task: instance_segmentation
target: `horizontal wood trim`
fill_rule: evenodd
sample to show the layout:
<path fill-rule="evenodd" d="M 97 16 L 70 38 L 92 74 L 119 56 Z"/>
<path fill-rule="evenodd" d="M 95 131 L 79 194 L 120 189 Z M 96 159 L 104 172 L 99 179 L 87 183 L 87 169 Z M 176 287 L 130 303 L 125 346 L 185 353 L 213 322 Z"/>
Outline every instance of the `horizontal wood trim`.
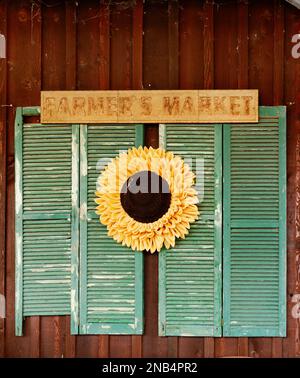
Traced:
<path fill-rule="evenodd" d="M 139 91 L 42 91 L 41 96 L 41 123 L 157 123 L 162 122 L 171 123 L 200 123 L 204 122 L 213 123 L 221 123 L 228 122 L 233 123 L 250 122 L 258 122 L 258 90 L 252 90 L 141 90 Z"/>

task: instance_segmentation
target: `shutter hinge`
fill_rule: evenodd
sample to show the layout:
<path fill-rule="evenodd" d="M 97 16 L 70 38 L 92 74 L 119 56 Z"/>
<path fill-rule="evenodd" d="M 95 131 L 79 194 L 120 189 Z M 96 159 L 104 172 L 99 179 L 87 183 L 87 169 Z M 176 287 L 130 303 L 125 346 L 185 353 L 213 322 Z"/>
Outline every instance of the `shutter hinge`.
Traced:
<path fill-rule="evenodd" d="M 224 324 L 224 319 L 222 317 L 221 321 L 221 325 L 223 328 Z"/>

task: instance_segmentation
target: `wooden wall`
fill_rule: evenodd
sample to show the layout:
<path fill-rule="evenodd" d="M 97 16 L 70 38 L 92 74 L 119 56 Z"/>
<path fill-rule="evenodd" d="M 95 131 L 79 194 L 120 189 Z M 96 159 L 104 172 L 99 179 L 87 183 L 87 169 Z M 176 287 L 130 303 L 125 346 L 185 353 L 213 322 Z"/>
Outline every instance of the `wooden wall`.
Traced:
<path fill-rule="evenodd" d="M 0 32 L 7 37 L 7 59 L 0 59 L 0 291 L 6 298 L 6 320 L 0 319 L 0 356 L 25 357 L 132 357 L 206 357 L 239 356 L 262 357 L 300 357 L 300 323 L 295 306 L 300 298 L 300 266 L 300 59 L 294 59 L 291 54 L 293 34 L 300 33 L 300 11 L 283 0 L 231 1 L 169 0 L 138 0 L 118 1 L 100 0 L 96 1 L 22 0 L 0 0 Z M 259 88 L 261 105 L 287 105 L 288 109 L 288 335 L 287 339 L 267 338 L 214 338 L 157 337 L 158 255 L 145 255 L 145 334 L 141 336 L 70 336 L 69 317 L 32 317 L 25 320 L 25 337 L 14 337 L 14 142 L 13 123 L 15 106 L 39 105 L 40 90 L 77 89 L 142 89 Z M 147 126 L 146 143 L 157 147 L 157 127 Z"/>

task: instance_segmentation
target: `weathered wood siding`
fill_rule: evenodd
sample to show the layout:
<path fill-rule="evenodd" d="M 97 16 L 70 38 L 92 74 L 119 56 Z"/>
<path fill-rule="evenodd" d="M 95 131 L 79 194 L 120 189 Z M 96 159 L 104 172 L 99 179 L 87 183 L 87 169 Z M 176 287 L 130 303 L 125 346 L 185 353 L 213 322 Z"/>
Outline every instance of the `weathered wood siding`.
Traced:
<path fill-rule="evenodd" d="M 0 0 L 0 32 L 7 38 L 7 59 L 0 59 L 0 291 L 6 295 L 6 320 L 0 319 L 0 356 L 31 357 L 107 357 L 205 357 L 240 356 L 263 357 L 300 357 L 300 319 L 295 306 L 300 302 L 300 61 L 292 57 L 292 36 L 300 31 L 300 11 L 283 0 L 224 1 L 172 0 L 152 0 L 102 1 L 13 0 Z M 39 105 L 40 90 L 147 89 L 214 89 L 258 88 L 260 92 L 260 105 L 287 105 L 288 113 L 288 333 L 287 339 L 271 338 L 212 338 L 158 337 L 157 311 L 158 307 L 158 255 L 145 255 L 145 334 L 141 336 L 70 336 L 70 317 L 32 317 L 25 320 L 25 337 L 14 337 L 14 133 L 13 123 L 16 106 Z M 158 146 L 158 129 L 147 125 L 146 139 L 147 145 Z"/>

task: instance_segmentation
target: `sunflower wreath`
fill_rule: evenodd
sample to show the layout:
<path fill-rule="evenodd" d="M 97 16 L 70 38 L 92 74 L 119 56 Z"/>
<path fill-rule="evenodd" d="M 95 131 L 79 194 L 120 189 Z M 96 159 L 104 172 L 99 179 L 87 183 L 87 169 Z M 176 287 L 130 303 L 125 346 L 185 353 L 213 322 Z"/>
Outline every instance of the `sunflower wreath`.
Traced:
<path fill-rule="evenodd" d="M 107 165 L 98 178 L 95 201 L 98 205 L 95 212 L 100 216 L 100 222 L 107 227 L 109 236 L 124 246 L 130 247 L 134 250 L 141 251 L 159 252 L 163 247 L 167 249 L 174 247 L 176 238 L 185 238 L 189 231 L 190 224 L 198 218 L 197 193 L 193 187 L 195 175 L 179 156 L 174 156 L 173 152 L 167 152 L 162 149 L 145 148 L 140 147 L 130 149 L 126 152 L 120 154 Z"/>

